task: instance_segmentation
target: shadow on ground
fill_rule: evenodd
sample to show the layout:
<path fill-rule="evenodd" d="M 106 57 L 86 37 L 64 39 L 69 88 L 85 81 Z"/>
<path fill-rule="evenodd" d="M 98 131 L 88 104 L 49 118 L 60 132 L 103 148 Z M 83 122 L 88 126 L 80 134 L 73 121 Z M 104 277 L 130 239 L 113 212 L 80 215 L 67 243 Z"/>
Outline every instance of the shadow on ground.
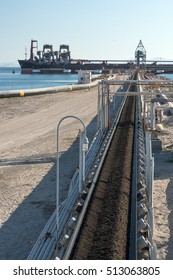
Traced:
<path fill-rule="evenodd" d="M 0 160 L 0 165 L 7 166 L 14 165 L 18 166 L 23 165 L 27 166 L 31 164 L 34 165 L 45 163 L 52 163 L 53 165 L 49 171 L 39 183 L 11 215 L 9 219 L 5 223 L 1 225 L 0 232 L 0 260 L 21 260 L 27 258 L 34 244 L 55 208 L 56 202 L 56 150 L 54 154 L 47 154 L 31 157 L 12 159 L 11 158 Z M 60 162 L 60 173 L 65 172 L 68 177 L 68 162 L 73 160 L 73 173 L 78 166 L 78 156 L 75 155 L 78 153 L 78 139 L 76 139 L 67 151 L 61 155 Z M 87 127 L 87 136 L 90 143 L 96 131 L 96 116 Z M 65 188 L 68 193 L 68 184 Z M 61 197 L 62 201 L 65 197 Z M 64 189 L 62 193 L 65 193 Z"/>

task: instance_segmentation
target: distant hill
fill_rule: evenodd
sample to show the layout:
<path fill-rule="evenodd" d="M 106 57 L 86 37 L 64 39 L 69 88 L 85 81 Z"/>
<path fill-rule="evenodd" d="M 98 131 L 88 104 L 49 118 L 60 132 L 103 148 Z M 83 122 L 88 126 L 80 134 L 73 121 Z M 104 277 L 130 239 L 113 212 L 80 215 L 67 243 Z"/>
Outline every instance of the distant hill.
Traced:
<path fill-rule="evenodd" d="M 172 61 L 173 59 L 171 58 L 170 58 L 157 57 L 149 59 L 148 60 L 162 61 Z"/>
<path fill-rule="evenodd" d="M 13 62 L 2 62 L 0 63 L 0 67 L 19 67 L 19 65 L 17 61 Z"/>

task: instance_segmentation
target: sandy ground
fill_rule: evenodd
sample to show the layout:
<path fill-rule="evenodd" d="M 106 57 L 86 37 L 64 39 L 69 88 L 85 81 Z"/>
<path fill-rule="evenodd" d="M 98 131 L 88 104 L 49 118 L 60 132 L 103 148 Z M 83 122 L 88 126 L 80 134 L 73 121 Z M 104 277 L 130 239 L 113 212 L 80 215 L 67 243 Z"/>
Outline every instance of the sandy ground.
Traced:
<path fill-rule="evenodd" d="M 55 208 L 56 181 L 56 177 L 57 125 L 61 118 L 70 115 L 74 115 L 81 118 L 87 127 L 87 136 L 91 142 L 96 130 L 96 122 L 98 90 L 95 88 L 89 91 L 62 93 L 41 96 L 0 99 L 0 259 L 26 259 L 30 252 L 34 242 L 36 241 L 44 226 Z M 61 201 L 65 198 L 67 193 L 71 177 L 78 166 L 78 149 L 79 151 L 78 139 L 79 129 L 82 129 L 80 122 L 71 118 L 61 123 L 59 137 L 59 148 L 61 152 L 60 167 Z"/>
<path fill-rule="evenodd" d="M 162 149 L 161 153 L 154 153 L 155 168 L 154 181 L 153 196 L 154 218 L 154 240 L 156 244 L 157 248 L 157 258 L 161 260 L 173 260 L 173 116 L 165 116 L 163 123 L 164 131 L 158 133 L 158 138 L 162 140 Z"/>

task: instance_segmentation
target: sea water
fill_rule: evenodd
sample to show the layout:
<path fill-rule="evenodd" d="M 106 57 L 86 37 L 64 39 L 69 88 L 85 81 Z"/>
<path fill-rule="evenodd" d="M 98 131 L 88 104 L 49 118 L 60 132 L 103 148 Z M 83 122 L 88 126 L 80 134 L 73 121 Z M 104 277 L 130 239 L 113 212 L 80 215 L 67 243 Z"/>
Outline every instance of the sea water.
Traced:
<path fill-rule="evenodd" d="M 161 76 L 165 77 L 170 80 L 173 80 L 173 74 L 162 74 L 158 75 Z"/>
<path fill-rule="evenodd" d="M 76 74 L 25 74 L 21 74 L 21 70 L 20 67 L 0 67 L 0 91 L 9 90 L 17 90 L 39 88 L 45 88 L 49 87 L 60 86 L 77 83 L 78 79 L 78 75 Z M 169 79 L 173 81 L 173 74 L 162 74 L 158 76 L 164 76 Z"/>
<path fill-rule="evenodd" d="M 21 74 L 21 70 L 20 67 L 0 67 L 0 91 L 9 90 L 16 90 L 20 89 L 20 90 L 24 89 L 43 88 L 59 86 L 60 86 L 77 83 L 78 79 L 78 75 L 76 74 L 25 74 Z"/>

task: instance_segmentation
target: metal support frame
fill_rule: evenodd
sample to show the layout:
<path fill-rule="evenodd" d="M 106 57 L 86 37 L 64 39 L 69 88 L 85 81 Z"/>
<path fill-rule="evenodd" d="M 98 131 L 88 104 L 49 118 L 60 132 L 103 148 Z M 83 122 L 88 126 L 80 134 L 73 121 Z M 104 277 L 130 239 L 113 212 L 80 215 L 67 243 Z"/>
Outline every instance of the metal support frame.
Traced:
<path fill-rule="evenodd" d="M 107 80 L 103 82 L 106 82 L 107 84 L 114 85 L 120 85 L 124 84 L 129 85 L 145 85 L 156 86 L 163 87 L 172 86 L 173 88 L 173 81 L 166 80 L 154 79 L 148 80 L 150 79 L 143 80 L 137 79 L 139 80 Z"/>
<path fill-rule="evenodd" d="M 154 103 L 151 103 L 150 106 L 150 114 L 151 128 L 154 129 L 155 129 L 155 110 Z"/>
<path fill-rule="evenodd" d="M 103 133 L 108 129 L 109 125 L 109 89 L 109 85 L 106 80 L 105 82 L 103 79 L 103 81 L 99 83 L 98 98 L 98 115 L 97 126 L 97 130 L 101 129 L 101 130 Z"/>
<path fill-rule="evenodd" d="M 135 53 L 135 57 L 137 66 L 140 66 L 141 63 L 144 68 L 146 64 L 146 51 L 141 40 L 140 41 L 136 49 Z"/>
<path fill-rule="evenodd" d="M 151 133 L 150 131 L 146 131 L 145 134 L 145 142 L 146 158 L 146 176 L 147 184 L 149 191 L 149 202 L 152 207 L 152 169 L 153 171 L 152 166 L 152 156 L 151 139 Z"/>
<path fill-rule="evenodd" d="M 62 118 L 59 122 L 57 126 L 57 155 L 56 178 L 56 218 L 57 240 L 58 242 L 59 236 L 58 232 L 59 228 L 59 215 L 60 195 L 59 176 L 59 157 L 60 159 L 59 152 L 59 131 L 61 123 L 66 119 L 71 118 L 77 119 L 82 124 L 83 128 L 83 132 L 80 133 L 79 153 L 79 193 L 82 192 L 83 185 L 85 178 L 85 154 L 88 149 L 88 144 L 89 142 L 87 137 L 86 136 L 86 127 L 84 123 L 79 117 L 73 116 L 69 115 L 71 116 L 66 116 Z"/>
<path fill-rule="evenodd" d="M 149 97 L 153 95 L 159 94 L 161 94 L 156 92 L 144 91 L 140 92 L 140 91 L 135 92 L 131 92 L 129 91 L 128 93 L 124 91 L 119 91 L 121 92 L 116 92 L 117 97 L 118 96 L 122 96 L 126 94 L 128 95 L 126 96 L 145 96 Z M 169 91 L 169 92 L 166 91 L 161 93 L 166 95 L 170 96 L 168 95 L 172 96 L 173 95 L 173 91 Z M 110 91 L 109 93 L 110 97 L 114 92 Z M 169 100 L 168 101 L 169 103 Z"/>
<path fill-rule="evenodd" d="M 80 133 L 80 137 L 79 152 L 79 193 L 82 193 L 83 190 L 83 186 L 85 181 L 85 155 L 88 150 L 88 146 L 89 142 L 87 136 L 86 138 L 86 134 L 85 131 Z"/>

